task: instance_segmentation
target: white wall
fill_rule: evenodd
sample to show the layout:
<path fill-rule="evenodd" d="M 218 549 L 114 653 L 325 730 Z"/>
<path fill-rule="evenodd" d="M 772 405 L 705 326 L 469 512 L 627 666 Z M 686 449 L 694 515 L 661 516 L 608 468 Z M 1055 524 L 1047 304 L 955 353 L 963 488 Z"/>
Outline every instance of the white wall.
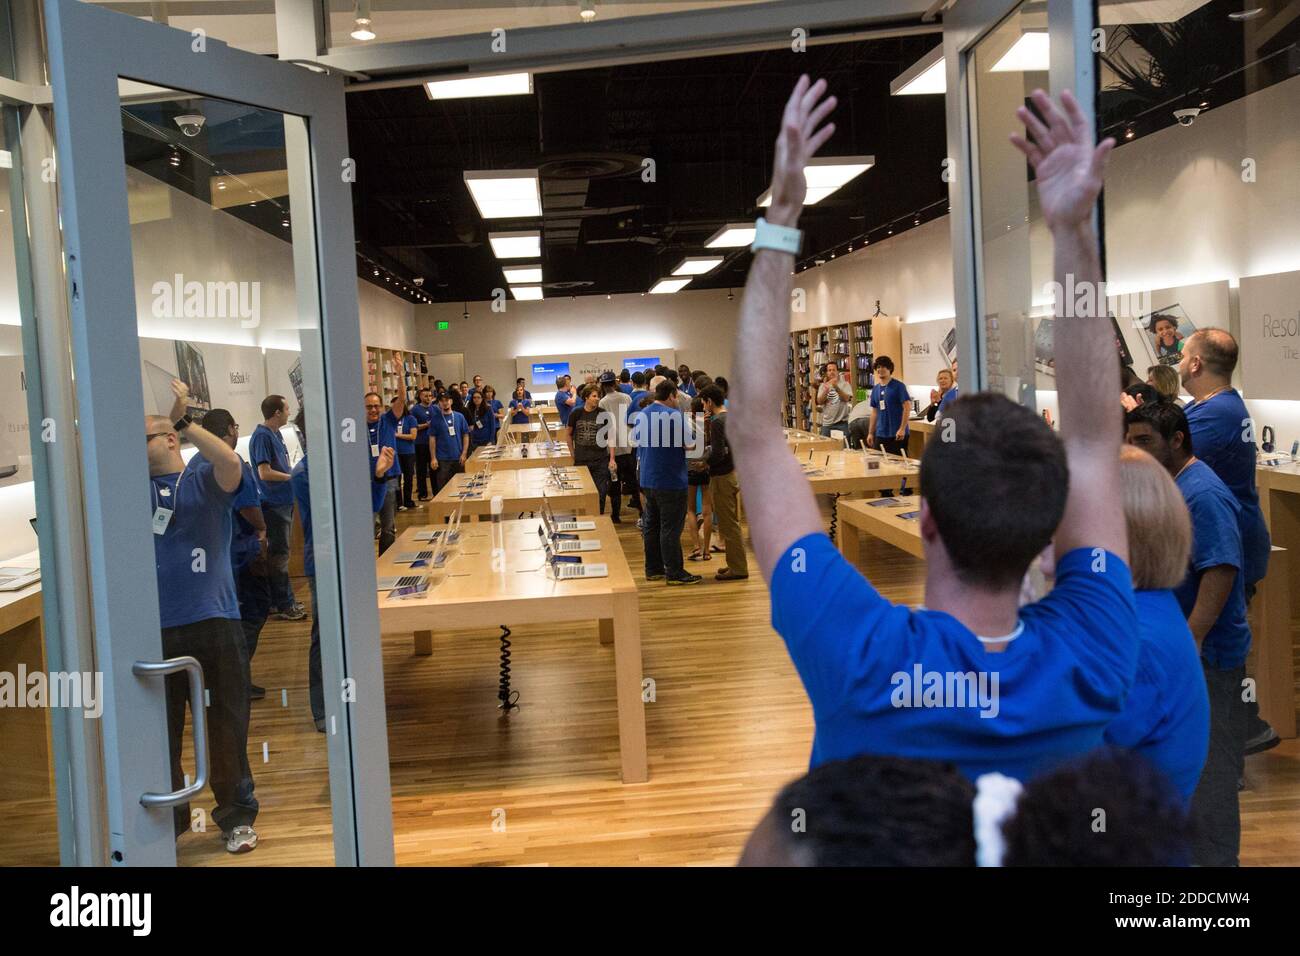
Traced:
<path fill-rule="evenodd" d="M 683 291 L 675 294 L 560 297 L 538 301 L 508 301 L 505 313 L 494 313 L 487 302 L 469 302 L 470 320 L 463 320 L 463 303 L 441 303 L 416 307 L 416 348 L 430 353 L 463 352 L 466 378 L 479 374 L 502 395 L 515 383 L 517 356 L 556 355 L 650 349 L 674 349 L 677 361 L 710 373 L 730 377 L 740 290 L 729 303 L 726 290 Z M 449 330 L 437 331 L 436 322 L 449 321 Z"/>

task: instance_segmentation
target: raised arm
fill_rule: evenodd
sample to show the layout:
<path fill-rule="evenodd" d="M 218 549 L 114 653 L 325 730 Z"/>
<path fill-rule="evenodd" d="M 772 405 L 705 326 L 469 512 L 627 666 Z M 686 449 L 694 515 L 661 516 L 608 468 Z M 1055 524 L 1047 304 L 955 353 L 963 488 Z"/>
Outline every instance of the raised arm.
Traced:
<path fill-rule="evenodd" d="M 747 279 L 739 320 L 736 352 L 732 367 L 745 370 L 730 389 L 735 411 L 730 412 L 729 438 L 737 466 L 755 552 L 765 579 L 770 581 L 776 561 L 793 542 L 806 535 L 824 531 L 815 499 L 798 463 L 788 449 L 780 421 L 781 392 L 771 384 L 783 380 L 789 340 L 791 274 L 795 258 L 788 253 L 763 248 L 755 254 Z M 821 125 L 837 104 L 834 96 L 822 100 L 827 88 L 824 79 L 811 84 L 807 76 L 801 76 L 786 106 L 775 148 L 772 185 L 773 200 L 766 217 L 773 224 L 796 227 L 807 191 L 803 168 L 835 131 L 833 122 Z"/>
<path fill-rule="evenodd" d="M 1076 548 L 1103 548 L 1128 561 L 1125 519 L 1118 490 L 1120 483 L 1119 452 L 1123 432 L 1119 364 L 1101 278 L 1098 243 L 1092 219 L 1097 196 L 1101 190 L 1106 159 L 1115 144 L 1110 138 L 1095 146 L 1091 125 L 1069 90 L 1062 94 L 1060 108 L 1040 89 L 1031 97 L 1044 123 L 1023 106 L 1016 110 L 1030 137 L 1010 137 L 1034 169 L 1042 214 L 1053 236 L 1056 291 L 1055 365 L 1062 438 L 1067 452 L 1070 486 L 1065 513 L 1055 537 L 1058 555 Z"/>
<path fill-rule="evenodd" d="M 219 487 L 227 493 L 232 493 L 238 489 L 242 481 L 242 459 L 225 441 L 196 423 L 185 428 L 184 435 L 213 467 L 213 474 Z M 189 387 L 179 379 L 173 379 L 172 386 L 174 401 L 170 413 L 170 421 L 176 422 L 186 415 L 189 404 Z"/>

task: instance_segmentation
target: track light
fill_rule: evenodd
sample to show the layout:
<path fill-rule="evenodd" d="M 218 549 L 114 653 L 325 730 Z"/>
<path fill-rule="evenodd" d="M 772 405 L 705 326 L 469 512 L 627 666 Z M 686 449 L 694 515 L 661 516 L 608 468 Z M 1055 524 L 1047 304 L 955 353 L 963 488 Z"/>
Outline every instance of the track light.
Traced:
<path fill-rule="evenodd" d="M 353 39 L 360 41 L 368 41 L 376 38 L 376 34 L 370 29 L 371 25 L 370 0 L 358 0 L 355 13 L 354 28 L 350 34 Z"/>
<path fill-rule="evenodd" d="M 581 0 L 580 5 L 580 11 L 579 16 L 585 22 L 589 22 L 596 17 L 596 13 L 594 0 Z"/>

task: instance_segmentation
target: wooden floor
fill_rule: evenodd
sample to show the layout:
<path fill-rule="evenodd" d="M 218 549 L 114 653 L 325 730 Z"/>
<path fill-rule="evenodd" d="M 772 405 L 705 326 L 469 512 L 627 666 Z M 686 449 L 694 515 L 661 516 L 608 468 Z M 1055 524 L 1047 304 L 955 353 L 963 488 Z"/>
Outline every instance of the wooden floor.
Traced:
<path fill-rule="evenodd" d="M 406 865 L 730 865 L 780 785 L 805 771 L 813 728 L 810 706 L 778 636 L 770 629 L 768 597 L 751 556 L 751 580 L 724 584 L 709 580 L 721 563 L 692 565 L 707 581 L 689 589 L 641 583 L 644 673 L 655 681 L 655 701 L 646 705 L 650 781 L 625 787 L 619 781 L 612 647 L 598 645 L 596 625 L 513 628 L 512 685 L 520 693 L 520 709 L 505 719 L 497 711 L 498 630 L 435 635 L 434 656 L 414 658 L 410 639 L 386 639 L 384 655 L 397 862 Z M 306 700 L 306 625 L 270 621 L 254 661 L 254 679 L 268 688 L 268 698 L 253 705 L 249 749 L 261 811 L 257 823 L 261 844 L 252 855 L 226 855 L 215 829 L 183 836 L 177 854 L 183 865 L 329 865 L 333 857 L 324 739 L 312 726 Z M 1300 743 L 1291 741 L 1247 761 L 1248 788 L 1242 795 L 1242 863 L 1249 865 L 1300 865 Z M 0 864 L 58 862 L 50 806 L 1 806 L 9 824 L 0 840 Z M 881 542 L 865 541 L 862 562 L 883 594 L 894 601 L 921 603 L 923 563 Z M 631 520 L 619 531 L 637 579 L 643 566 L 638 532 Z M 420 522 L 418 513 L 399 515 L 399 526 Z M 193 806 L 211 809 L 207 793 Z"/>

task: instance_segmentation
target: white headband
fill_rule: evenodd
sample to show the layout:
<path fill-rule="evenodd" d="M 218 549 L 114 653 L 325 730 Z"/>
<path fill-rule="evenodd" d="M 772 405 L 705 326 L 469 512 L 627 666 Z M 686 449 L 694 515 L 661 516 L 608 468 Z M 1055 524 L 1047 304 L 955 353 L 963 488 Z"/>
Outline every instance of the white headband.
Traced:
<path fill-rule="evenodd" d="M 976 794 L 973 804 L 974 832 L 976 845 L 976 862 L 978 867 L 1001 867 L 1006 847 L 1001 825 L 1013 815 L 1018 800 L 1023 790 L 1022 784 L 1017 780 L 998 773 L 986 773 L 976 779 Z"/>

